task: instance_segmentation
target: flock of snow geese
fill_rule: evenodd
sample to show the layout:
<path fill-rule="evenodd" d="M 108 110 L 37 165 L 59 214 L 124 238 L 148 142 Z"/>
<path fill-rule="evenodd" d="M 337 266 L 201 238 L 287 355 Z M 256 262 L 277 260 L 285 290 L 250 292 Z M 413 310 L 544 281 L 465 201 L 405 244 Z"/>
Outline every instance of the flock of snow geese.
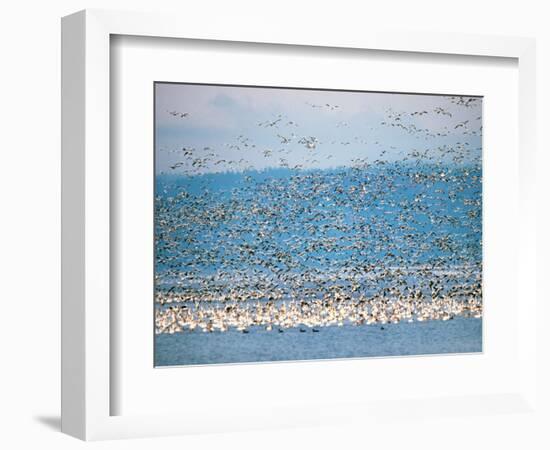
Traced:
<path fill-rule="evenodd" d="M 481 147 L 471 143 L 481 139 L 480 97 L 445 97 L 452 108 L 437 107 L 415 111 L 388 111 L 378 127 L 421 144 L 406 149 L 391 141 L 350 135 L 348 139 L 327 141 L 300 131 L 300 124 L 282 113 L 254 125 L 277 140 L 279 147 L 268 148 L 242 133 L 222 148 L 183 146 L 174 150 L 158 149 L 171 155 L 170 174 L 157 177 L 155 204 L 155 333 L 251 331 L 257 329 L 283 333 L 288 328 L 317 332 L 328 326 L 382 326 L 386 324 L 482 316 L 481 185 Z M 377 149 L 377 157 L 357 156 L 344 165 L 324 163 L 341 160 L 341 155 L 319 151 L 326 144 L 342 153 L 367 144 Z M 415 118 L 430 115 L 444 120 L 445 125 L 437 129 L 418 125 Z M 314 110 L 342 111 L 342 105 L 306 103 Z M 190 120 L 194 112 L 166 111 L 177 119 Z M 456 111 L 473 111 L 470 119 L 455 120 Z M 256 170 L 256 159 L 265 158 L 269 169 Z M 289 163 L 289 155 L 304 155 L 299 163 Z M 333 126 L 344 129 L 350 124 L 339 119 Z"/>

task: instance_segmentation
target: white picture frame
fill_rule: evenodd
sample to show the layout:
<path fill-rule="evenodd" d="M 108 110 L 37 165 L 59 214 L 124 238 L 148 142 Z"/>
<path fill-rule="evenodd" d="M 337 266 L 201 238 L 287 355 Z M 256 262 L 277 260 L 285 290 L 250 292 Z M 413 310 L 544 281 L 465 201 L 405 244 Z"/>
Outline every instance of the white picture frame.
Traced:
<path fill-rule="evenodd" d="M 236 29 L 229 23 L 217 22 L 215 27 L 207 27 L 188 18 L 169 15 L 87 10 L 63 18 L 62 25 L 62 384 L 62 431 L 85 440 L 155 436 L 216 431 L 226 431 L 315 424 L 361 417 L 391 416 L 392 404 L 341 403 L 320 412 L 316 405 L 287 408 L 281 407 L 268 424 L 265 415 L 252 412 L 247 421 L 219 420 L 200 414 L 191 417 L 177 415 L 112 415 L 111 348 L 110 336 L 114 331 L 110 316 L 110 183 L 115 176 L 110 169 L 110 36 L 115 35 L 294 45 L 337 49 L 362 49 L 399 52 L 514 58 L 518 62 L 519 84 L 519 193 L 519 228 L 514 238 L 517 242 L 517 285 L 521 286 L 522 296 L 517 318 L 520 368 L 516 391 L 493 395 L 474 395 L 467 398 L 441 398 L 407 401 L 405 408 L 411 415 L 427 408 L 436 408 L 441 415 L 495 414 L 504 410 L 520 413 L 538 412 L 536 378 L 536 329 L 528 313 L 536 309 L 535 268 L 536 239 L 535 234 L 536 208 L 534 191 L 535 155 L 535 44 L 533 39 L 521 38 L 425 33 L 399 33 L 376 30 L 342 33 L 332 37 L 313 25 L 306 30 L 288 29 L 257 23 Z"/>

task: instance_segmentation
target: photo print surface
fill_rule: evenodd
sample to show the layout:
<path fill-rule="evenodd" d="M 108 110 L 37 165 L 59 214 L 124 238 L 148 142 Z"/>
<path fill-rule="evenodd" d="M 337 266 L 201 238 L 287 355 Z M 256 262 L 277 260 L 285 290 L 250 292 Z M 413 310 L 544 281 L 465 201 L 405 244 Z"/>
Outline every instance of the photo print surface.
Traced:
<path fill-rule="evenodd" d="M 155 87 L 155 197 L 154 201 L 155 289 L 155 366 L 169 366 L 482 352 L 482 97 L 466 96 L 191 84 L 156 82 Z"/>

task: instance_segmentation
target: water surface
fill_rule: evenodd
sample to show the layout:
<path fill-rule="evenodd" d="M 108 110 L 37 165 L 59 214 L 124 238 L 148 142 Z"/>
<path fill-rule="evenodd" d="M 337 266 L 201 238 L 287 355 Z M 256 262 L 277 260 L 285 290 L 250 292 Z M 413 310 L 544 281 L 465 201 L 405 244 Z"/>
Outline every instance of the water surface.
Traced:
<path fill-rule="evenodd" d="M 455 353 L 473 353 L 482 351 L 482 319 L 457 317 L 452 320 L 376 325 L 332 327 L 321 328 L 318 332 L 313 332 L 311 328 L 302 327 L 306 332 L 300 332 L 300 328 L 287 329 L 282 333 L 252 327 L 247 334 L 232 329 L 223 333 L 188 332 L 156 335 L 155 358 L 155 366 L 189 365 L 321 359 L 416 355 Z"/>

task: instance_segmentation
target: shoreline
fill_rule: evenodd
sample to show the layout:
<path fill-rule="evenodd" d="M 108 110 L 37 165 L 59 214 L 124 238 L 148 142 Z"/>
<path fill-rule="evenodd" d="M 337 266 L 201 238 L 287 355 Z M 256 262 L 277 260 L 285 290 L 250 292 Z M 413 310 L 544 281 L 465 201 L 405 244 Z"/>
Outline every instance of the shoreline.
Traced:
<path fill-rule="evenodd" d="M 277 331 L 282 332 L 287 329 L 300 327 L 316 329 L 337 326 L 351 325 L 355 326 L 423 322 L 438 320 L 446 322 L 459 317 L 481 319 L 483 314 L 483 306 L 481 298 L 470 298 L 466 300 L 459 300 L 449 297 L 426 299 L 419 296 L 392 298 L 380 297 L 351 300 L 346 297 L 335 297 L 328 299 L 301 301 L 296 300 L 275 302 L 271 301 L 232 303 L 215 306 L 198 302 L 187 304 L 177 304 L 155 309 L 155 335 L 201 331 L 207 333 L 235 330 L 246 333 L 253 327 L 262 327 L 267 331 Z"/>

